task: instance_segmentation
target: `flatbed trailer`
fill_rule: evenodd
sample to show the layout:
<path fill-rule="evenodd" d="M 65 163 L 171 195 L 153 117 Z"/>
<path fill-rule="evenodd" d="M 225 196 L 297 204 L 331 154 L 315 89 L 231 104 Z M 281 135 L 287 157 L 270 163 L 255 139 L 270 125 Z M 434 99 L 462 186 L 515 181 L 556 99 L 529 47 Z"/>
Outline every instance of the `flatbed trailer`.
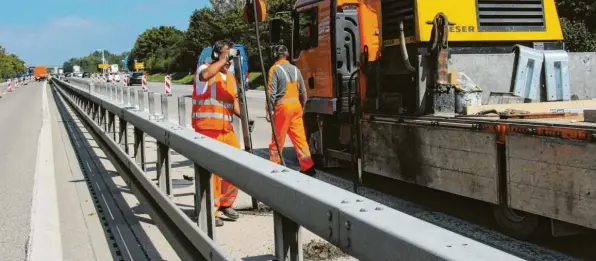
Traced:
<path fill-rule="evenodd" d="M 408 117 L 368 114 L 362 120 L 362 170 L 371 173 L 479 200 L 499 206 L 507 206 L 512 210 L 520 210 L 528 213 L 508 213 L 519 217 L 520 222 L 531 222 L 538 226 L 537 217 L 541 216 L 590 228 L 596 229 L 596 219 L 594 191 L 596 187 L 596 124 L 566 119 L 488 119 L 484 117 L 436 117 L 430 116 Z M 535 228 L 533 224 L 527 228 Z"/>

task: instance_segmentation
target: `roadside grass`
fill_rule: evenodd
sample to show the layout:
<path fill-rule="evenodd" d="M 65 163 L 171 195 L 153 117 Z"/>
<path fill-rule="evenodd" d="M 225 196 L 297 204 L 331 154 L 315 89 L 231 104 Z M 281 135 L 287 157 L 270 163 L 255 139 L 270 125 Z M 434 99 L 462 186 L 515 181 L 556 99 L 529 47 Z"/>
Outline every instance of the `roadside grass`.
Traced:
<path fill-rule="evenodd" d="M 249 85 L 251 89 L 258 90 L 265 90 L 264 85 L 264 79 L 261 72 L 250 72 L 249 75 Z M 172 74 L 171 73 L 172 82 L 178 84 L 192 84 L 194 79 L 194 74 L 189 74 L 185 72 L 177 72 Z M 158 74 L 147 75 L 147 81 L 152 82 L 164 82 L 165 74 Z"/>

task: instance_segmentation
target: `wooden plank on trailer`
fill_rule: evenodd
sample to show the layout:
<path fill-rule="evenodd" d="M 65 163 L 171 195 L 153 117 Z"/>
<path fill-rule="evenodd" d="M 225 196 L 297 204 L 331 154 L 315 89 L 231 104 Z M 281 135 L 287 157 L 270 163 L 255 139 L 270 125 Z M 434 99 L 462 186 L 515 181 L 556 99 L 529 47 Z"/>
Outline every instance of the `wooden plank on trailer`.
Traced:
<path fill-rule="evenodd" d="M 473 115 L 479 112 L 493 109 L 499 112 L 509 109 L 522 110 L 527 111 L 530 113 L 547 113 L 554 109 L 558 110 L 569 109 L 596 108 L 596 100 L 578 100 L 576 101 L 554 102 L 524 103 L 520 104 L 499 104 L 477 105 L 467 106 L 464 111 L 464 115 Z"/>
<path fill-rule="evenodd" d="M 583 141 L 517 134 L 509 134 L 507 138 L 508 186 L 508 192 L 509 204 L 512 208 L 591 228 L 596 229 L 596 144 Z"/>
<path fill-rule="evenodd" d="M 363 169 L 367 172 L 440 190 L 492 203 L 498 203 L 498 178 L 495 134 L 471 131 L 467 129 L 460 129 L 381 122 L 366 122 L 362 122 L 363 159 Z"/>

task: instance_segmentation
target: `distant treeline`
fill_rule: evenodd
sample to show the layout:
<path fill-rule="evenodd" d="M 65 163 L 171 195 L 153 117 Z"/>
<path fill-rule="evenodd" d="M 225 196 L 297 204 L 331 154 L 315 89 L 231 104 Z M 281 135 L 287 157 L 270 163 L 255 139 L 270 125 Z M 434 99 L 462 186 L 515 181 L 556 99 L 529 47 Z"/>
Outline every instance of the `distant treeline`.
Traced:
<path fill-rule="evenodd" d="M 25 73 L 25 62 L 18 57 L 17 55 L 9 53 L 0 45 L 0 81 L 3 79 L 16 77 L 14 76 Z"/>

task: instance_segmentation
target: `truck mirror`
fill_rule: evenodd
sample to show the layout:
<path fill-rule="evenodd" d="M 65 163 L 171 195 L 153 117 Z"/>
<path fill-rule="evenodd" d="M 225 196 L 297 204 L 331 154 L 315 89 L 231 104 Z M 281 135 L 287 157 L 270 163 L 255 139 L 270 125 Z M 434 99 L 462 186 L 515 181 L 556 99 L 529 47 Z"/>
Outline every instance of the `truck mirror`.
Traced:
<path fill-rule="evenodd" d="M 284 23 L 282 19 L 276 18 L 274 18 L 270 20 L 269 33 L 270 31 L 270 44 L 281 44 L 281 38 L 283 23 Z"/>

